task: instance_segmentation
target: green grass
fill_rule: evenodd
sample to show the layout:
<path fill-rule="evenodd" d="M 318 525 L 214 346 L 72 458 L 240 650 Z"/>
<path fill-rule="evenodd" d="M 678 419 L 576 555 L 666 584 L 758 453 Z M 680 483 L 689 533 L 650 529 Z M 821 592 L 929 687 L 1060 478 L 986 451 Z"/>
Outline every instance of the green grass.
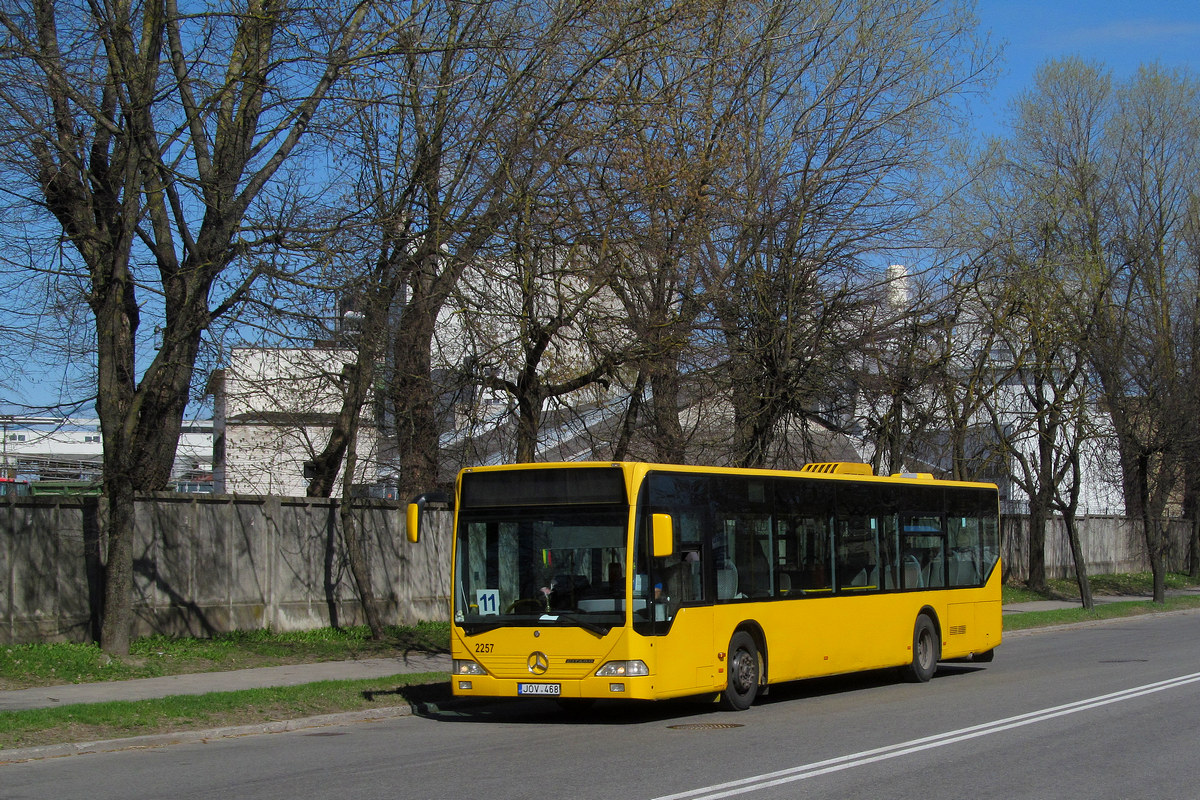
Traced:
<path fill-rule="evenodd" d="M 1006 631 L 1084 622 L 1200 607 L 1200 596 L 1167 596 L 1165 605 L 1155 604 L 1150 599 L 1097 603 L 1091 611 L 1081 607 L 1043 611 L 1028 611 L 1017 614 L 1005 615 L 1003 623 Z M 1150 572 L 1089 576 L 1089 584 L 1094 598 L 1118 596 L 1145 597 L 1152 596 L 1153 580 Z M 1077 582 L 1072 579 L 1048 579 L 1048 592 L 1034 592 L 1021 585 L 1005 585 L 1002 590 L 1003 604 L 1055 599 L 1079 602 L 1080 595 Z M 1169 573 L 1163 579 L 1168 591 L 1198 587 L 1200 583 L 1185 574 Z"/>
<path fill-rule="evenodd" d="M 0 690 L 74 683 L 119 680 L 325 661 L 394 656 L 403 652 L 446 653 L 449 649 L 449 623 L 428 622 L 409 627 L 389 626 L 382 641 L 371 641 L 365 627 L 279 633 L 263 630 L 223 634 L 207 639 L 159 636 L 141 638 L 132 643 L 129 657 L 111 657 L 94 644 L 60 643 L 0 646 Z"/>
<path fill-rule="evenodd" d="M 407 705 L 416 702 L 431 702 L 449 697 L 448 673 L 421 673 L 354 681 L 325 681 L 297 686 L 178 696 L 130 702 L 108 702 L 6 712 L 0 712 L 0 750 L 67 742 L 99 741 L 147 734 L 199 730 L 302 718 L 322 714 Z"/>
<path fill-rule="evenodd" d="M 1093 595 L 1153 595 L 1153 580 L 1151 572 L 1144 573 L 1125 573 L 1089 576 L 1089 584 Z M 1068 599 L 1078 599 L 1080 595 L 1078 585 L 1074 578 L 1048 580 L 1052 595 Z M 1163 577 L 1167 590 L 1194 587 L 1200 584 L 1188 575 L 1181 573 L 1168 573 Z"/>
<path fill-rule="evenodd" d="M 448 653 L 450 624 L 443 622 L 388 628 L 382 641 L 372 641 L 365 627 L 281 633 L 262 630 L 224 634 L 207 639 L 155 636 L 135 640 L 127 657 L 110 657 L 93 644 L 61 643 L 0 646 L 0 690 L 306 663 L 394 656 L 409 653 Z M 447 673 L 428 673 L 367 680 L 324 682 L 298 686 L 185 696 L 133 702 L 109 702 L 0 713 L 0 749 L 64 742 L 90 741 L 162 732 L 214 728 L 397 705 L 449 696 Z"/>
<path fill-rule="evenodd" d="M 1156 604 L 1149 600 L 1139 601 L 1126 601 L 1107 603 L 1097 603 L 1091 611 L 1081 607 L 1056 610 L 1023 612 L 1019 614 L 1004 615 L 1003 625 L 1004 631 L 1010 631 L 1109 619 L 1196 608 L 1200 608 L 1200 596 L 1187 596 L 1185 597 L 1168 597 L 1165 604 Z"/>
<path fill-rule="evenodd" d="M 1007 604 L 1036 601 L 1050 599 L 1045 593 L 1035 592 L 1021 585 L 1004 585 L 1002 588 L 1002 600 L 1003 604 Z"/>

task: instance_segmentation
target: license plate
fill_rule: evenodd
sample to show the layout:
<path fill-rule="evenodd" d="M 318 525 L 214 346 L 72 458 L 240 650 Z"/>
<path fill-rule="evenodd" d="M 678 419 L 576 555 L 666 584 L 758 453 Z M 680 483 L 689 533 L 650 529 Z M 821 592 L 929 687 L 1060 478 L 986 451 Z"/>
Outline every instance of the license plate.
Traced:
<path fill-rule="evenodd" d="M 527 683 L 518 683 L 518 695 L 531 695 L 558 696 L 561 692 L 561 688 L 560 684 Z"/>

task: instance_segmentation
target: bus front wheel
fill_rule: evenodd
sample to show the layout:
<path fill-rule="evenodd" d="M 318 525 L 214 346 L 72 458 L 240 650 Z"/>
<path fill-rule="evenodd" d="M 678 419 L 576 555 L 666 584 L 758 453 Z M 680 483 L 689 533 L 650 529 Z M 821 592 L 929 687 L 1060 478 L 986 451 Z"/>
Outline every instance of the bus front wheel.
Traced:
<path fill-rule="evenodd" d="M 740 711 L 750 707 L 757 695 L 761 671 L 760 656 L 753 637 L 744 631 L 738 631 L 733 635 L 728 650 L 727 675 L 727 685 L 721 697 L 721 704 L 725 709 Z"/>
<path fill-rule="evenodd" d="M 926 614 L 920 614 L 917 619 L 914 629 L 911 661 L 903 670 L 905 678 L 911 682 L 928 682 L 935 672 L 940 656 L 940 638 L 932 621 Z"/>

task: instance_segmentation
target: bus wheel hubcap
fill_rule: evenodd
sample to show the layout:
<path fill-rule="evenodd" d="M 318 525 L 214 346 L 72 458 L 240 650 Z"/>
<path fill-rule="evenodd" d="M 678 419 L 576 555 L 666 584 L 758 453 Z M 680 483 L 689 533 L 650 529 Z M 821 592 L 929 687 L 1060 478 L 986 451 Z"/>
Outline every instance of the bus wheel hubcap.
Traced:
<path fill-rule="evenodd" d="M 928 634 L 922 633 L 919 639 L 918 647 L 919 663 L 924 668 L 929 668 L 932 657 L 932 644 Z"/>
<path fill-rule="evenodd" d="M 737 653 L 733 666 L 733 672 L 734 684 L 739 691 L 744 692 L 754 685 L 755 681 L 755 672 L 753 658 L 749 652 L 742 650 Z"/>

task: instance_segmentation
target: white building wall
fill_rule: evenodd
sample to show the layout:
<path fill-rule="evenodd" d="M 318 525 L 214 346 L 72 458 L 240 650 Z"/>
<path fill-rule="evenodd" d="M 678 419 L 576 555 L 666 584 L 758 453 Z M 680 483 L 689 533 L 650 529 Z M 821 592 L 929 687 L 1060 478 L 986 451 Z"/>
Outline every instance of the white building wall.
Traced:
<path fill-rule="evenodd" d="M 354 361 L 353 351 L 321 348 L 234 348 L 222 387 L 215 387 L 217 434 L 223 441 L 224 458 L 215 471 L 218 492 L 291 496 L 304 496 L 309 482 L 305 475 L 305 465 L 324 449 L 332 432 L 333 416 L 340 411 L 342 402 L 340 383 L 344 367 Z M 377 469 L 378 434 L 374 424 L 373 403 L 369 397 L 362 411 L 358 440 L 355 484 L 372 483 Z"/>
<path fill-rule="evenodd" d="M 103 440 L 98 419 L 76 418 L 0 417 L 3 427 L 0 437 L 0 474 L 23 480 L 98 480 L 102 472 L 103 454 Z M 209 421 L 185 423 L 178 444 L 172 478 L 198 484 L 197 479 L 212 470 L 213 436 Z"/>

